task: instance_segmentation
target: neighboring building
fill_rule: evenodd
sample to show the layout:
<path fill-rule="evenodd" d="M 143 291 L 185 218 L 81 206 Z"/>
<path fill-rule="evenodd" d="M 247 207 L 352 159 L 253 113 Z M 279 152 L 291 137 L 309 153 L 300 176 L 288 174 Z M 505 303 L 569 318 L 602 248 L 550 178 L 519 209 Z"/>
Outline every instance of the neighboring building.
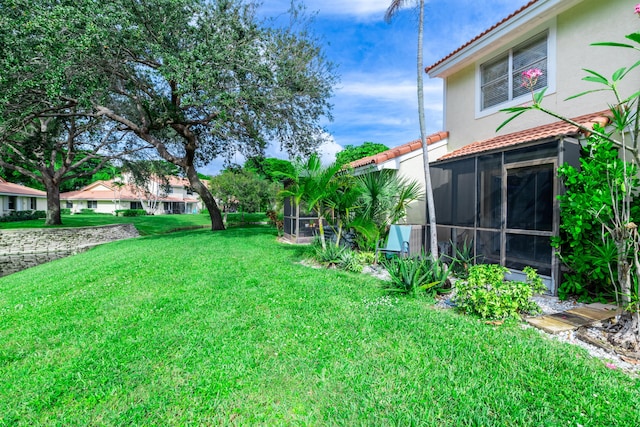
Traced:
<path fill-rule="evenodd" d="M 63 208 L 69 208 L 74 212 L 79 212 L 83 209 L 91 209 L 97 213 L 113 213 L 117 210 L 130 209 L 144 209 L 150 214 L 189 214 L 199 212 L 203 205 L 197 193 L 191 190 L 188 180 L 184 178 L 174 177 L 168 177 L 168 185 L 163 185 L 159 179 L 151 179 L 146 188 L 139 187 L 130 182 L 126 176 L 121 180 L 97 181 L 79 190 L 63 193 L 60 196 Z"/>
<path fill-rule="evenodd" d="M 550 246 L 551 237 L 558 235 L 560 217 L 557 196 L 563 190 L 557 176 L 557 167 L 564 163 L 578 164 L 581 136 L 576 128 L 538 111 L 527 112 L 511 122 L 496 134 L 496 129 L 510 116 L 500 110 L 509 107 L 532 104 L 531 94 L 522 85 L 521 72 L 537 67 L 544 72 L 535 87 L 536 91 L 546 88 L 543 106 L 583 124 L 606 121 L 607 106 L 616 102 L 611 92 L 598 92 L 570 100 L 565 100 L 575 94 L 602 87 L 582 80 L 586 68 L 610 77 L 618 68 L 632 66 L 637 60 L 637 50 L 589 45 L 596 42 L 625 41 L 624 36 L 637 31 L 638 18 L 634 11 L 635 2 L 626 0 L 607 1 L 595 0 L 533 0 L 521 8 L 426 69 L 429 76 L 444 79 L 444 126 L 446 138 L 446 154 L 438 156 L 429 153 L 440 248 L 450 251 L 449 243 L 460 246 L 465 242 L 474 242 L 475 254 L 486 261 L 500 263 L 517 272 L 528 265 L 538 269 L 551 293 L 556 293 L 560 275 L 560 262 Z M 622 94 L 629 95 L 638 90 L 640 68 L 636 68 L 619 87 Z M 421 149 L 417 146 L 417 153 L 410 168 L 416 173 L 422 173 Z M 425 217 L 421 211 L 416 217 Z"/>
<path fill-rule="evenodd" d="M 8 215 L 14 212 L 23 211 L 34 211 L 39 210 L 44 212 L 47 208 L 47 203 L 46 192 L 17 184 L 9 183 L 0 177 L 0 216 Z"/>
<path fill-rule="evenodd" d="M 400 177 L 424 183 L 424 167 L 422 157 L 422 141 L 418 139 L 383 152 L 354 161 L 349 164 L 354 170 L 355 175 L 374 172 L 385 169 L 396 170 Z M 439 158 L 447 153 L 447 132 L 439 132 L 426 137 L 430 161 Z M 405 224 L 423 224 L 427 223 L 426 208 L 426 200 L 412 202 L 408 207 Z"/>

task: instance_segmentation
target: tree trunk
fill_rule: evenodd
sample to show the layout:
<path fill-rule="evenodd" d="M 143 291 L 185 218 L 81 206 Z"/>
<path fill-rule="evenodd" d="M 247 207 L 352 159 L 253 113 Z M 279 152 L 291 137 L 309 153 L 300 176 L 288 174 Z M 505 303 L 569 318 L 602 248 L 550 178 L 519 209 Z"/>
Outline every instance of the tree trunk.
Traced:
<path fill-rule="evenodd" d="M 209 190 L 200 180 L 194 167 L 192 166 L 186 166 L 185 172 L 192 188 L 195 191 L 199 194 L 205 205 L 208 210 L 212 225 L 211 227 L 212 231 L 221 230 L 225 229 L 221 213 L 212 194 Z"/>
<path fill-rule="evenodd" d="M 625 251 L 620 247 L 624 245 L 619 243 L 618 250 L 618 280 L 620 285 L 621 299 L 623 305 L 628 305 L 631 301 L 631 267 L 627 259 L 627 255 Z"/>
<path fill-rule="evenodd" d="M 417 56 L 417 80 L 418 101 L 419 119 L 423 156 L 423 162 L 425 178 L 425 188 L 427 207 L 426 205 L 430 234 L 430 255 L 435 262 L 438 258 L 437 234 L 435 208 L 430 171 L 428 151 L 428 145 L 426 139 L 426 135 L 423 80 L 423 75 L 424 71 L 423 66 L 424 10 L 424 0 L 420 0 L 419 9 L 418 49 Z"/>
<path fill-rule="evenodd" d="M 45 187 L 47 196 L 47 211 L 46 216 L 45 225 L 49 226 L 54 225 L 62 225 L 61 217 L 60 202 L 60 191 L 59 187 L 56 183 L 51 180 L 44 180 Z"/>
<path fill-rule="evenodd" d="M 323 222 L 323 217 L 319 214 L 317 218 L 318 222 L 319 232 L 322 250 L 326 250 L 326 245 L 324 229 Z"/>

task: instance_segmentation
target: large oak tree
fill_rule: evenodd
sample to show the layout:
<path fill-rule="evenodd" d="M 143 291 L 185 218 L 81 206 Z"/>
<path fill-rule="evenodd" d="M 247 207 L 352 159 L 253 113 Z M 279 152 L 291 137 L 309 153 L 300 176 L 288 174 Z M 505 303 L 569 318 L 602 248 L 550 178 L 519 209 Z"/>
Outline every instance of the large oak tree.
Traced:
<path fill-rule="evenodd" d="M 6 12 L 0 42 L 15 43 L 8 58 L 1 60 L 11 70 L 5 75 L 0 74 L 0 87 L 9 89 L 2 95 L 18 108 L 0 110 L 18 116 L 52 114 L 65 104 L 81 107 L 95 116 L 108 119 L 154 147 L 160 157 L 180 167 L 208 208 L 214 230 L 224 228 L 220 212 L 212 195 L 198 177 L 197 168 L 215 158 L 240 152 L 248 156 L 259 154 L 273 141 L 292 154 L 306 154 L 317 148 L 322 134 L 319 121 L 330 112 L 329 98 L 335 78 L 331 65 L 325 61 L 316 41 L 305 30 L 304 22 L 294 10 L 289 26 L 268 26 L 258 20 L 254 6 L 237 0 L 118 0 L 107 2 L 92 0 L 63 1 L 45 0 L 34 5 L 20 0 L 9 0 L 0 7 L 0 15 Z M 28 41 L 35 34 L 37 49 Z M 11 87 L 11 80 L 21 82 Z"/>
<path fill-rule="evenodd" d="M 18 173 L 40 183 L 47 193 L 47 225 L 61 225 L 59 193 L 61 185 L 81 177 L 91 176 L 102 168 L 112 159 L 127 155 L 135 150 L 130 139 L 125 144 L 123 138 L 127 131 L 95 117 L 90 100 L 109 100 L 105 79 L 100 76 L 97 58 L 103 57 L 104 46 L 99 42 L 104 39 L 106 30 L 89 18 L 97 11 L 98 3 L 48 0 L 29 2 L 18 0 L 7 0 L 0 3 L 0 44 L 2 51 L 0 58 L 0 167 Z"/>
<path fill-rule="evenodd" d="M 276 141 L 290 153 L 308 153 L 316 148 L 322 133 L 318 124 L 321 117 L 329 112 L 328 102 L 334 77 L 313 39 L 291 28 L 269 28 L 258 24 L 254 7 L 230 0 L 207 2 L 195 0 L 166 1 L 160 0 L 139 2 L 123 1 L 119 10 L 120 16 L 114 23 L 111 46 L 118 51 L 104 60 L 105 74 L 111 77 L 111 88 L 118 106 L 124 101 L 131 108 L 118 110 L 107 105 L 97 105 L 98 113 L 122 125 L 153 146 L 162 158 L 182 168 L 192 187 L 201 197 L 209 212 L 214 230 L 224 228 L 220 211 L 210 191 L 198 178 L 197 167 L 216 157 L 240 152 L 246 155 L 262 153 L 269 141 Z"/>

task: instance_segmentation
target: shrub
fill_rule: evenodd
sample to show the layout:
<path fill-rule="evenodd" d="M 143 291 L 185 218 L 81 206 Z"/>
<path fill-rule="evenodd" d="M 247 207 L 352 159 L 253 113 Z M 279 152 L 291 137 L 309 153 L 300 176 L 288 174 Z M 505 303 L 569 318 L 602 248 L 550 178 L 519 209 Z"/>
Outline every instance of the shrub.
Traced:
<path fill-rule="evenodd" d="M 440 292 L 450 287 L 448 278 L 449 272 L 443 263 L 439 261 L 434 262 L 429 255 L 424 254 L 419 257 L 394 257 L 383 260 L 383 263 L 391 278 L 389 285 L 386 289 L 387 291 L 409 294 L 416 296 L 421 293 L 426 292 L 433 294 Z"/>
<path fill-rule="evenodd" d="M 526 266 L 524 270 L 527 276 L 526 282 L 512 281 L 505 281 L 505 274 L 509 272 L 507 268 L 494 264 L 480 264 L 470 267 L 467 281 L 457 281 L 456 286 L 457 291 L 456 298 L 457 307 L 465 313 L 477 314 L 483 318 L 494 319 L 501 319 L 509 317 L 518 318 L 520 313 L 536 313 L 540 311 L 539 306 L 530 299 L 534 294 L 544 292 L 546 288 L 534 269 Z"/>
<path fill-rule="evenodd" d="M 117 210 L 115 211 L 117 216 L 128 217 L 132 217 L 143 216 L 147 215 L 147 212 L 143 209 L 126 209 L 122 210 Z"/>
<path fill-rule="evenodd" d="M 338 266 L 342 269 L 353 272 L 357 273 L 361 273 L 363 269 L 363 264 L 360 257 L 358 253 L 348 248 L 342 250 L 340 256 L 340 260 Z"/>
<path fill-rule="evenodd" d="M 60 212 L 62 215 L 67 215 L 71 214 L 71 208 L 62 208 L 61 207 Z"/>
<path fill-rule="evenodd" d="M 469 241 L 465 240 L 462 247 L 457 246 L 452 243 L 453 252 L 453 256 L 445 255 L 443 257 L 449 258 L 451 262 L 450 266 L 451 272 L 456 278 L 466 279 L 469 273 L 469 269 L 475 262 L 476 258 L 473 254 L 474 250 L 473 240 Z"/>
<path fill-rule="evenodd" d="M 332 244 L 328 244 L 324 249 L 318 244 L 315 249 L 315 259 L 322 264 L 328 266 L 333 266 L 341 264 L 341 258 L 342 254 L 345 250 L 345 248 Z"/>
<path fill-rule="evenodd" d="M 95 213 L 94 209 L 86 208 L 84 208 L 80 210 L 81 215 L 82 214 L 91 214 Z"/>
<path fill-rule="evenodd" d="M 357 255 L 360 263 L 364 265 L 369 265 L 374 264 L 375 260 L 375 252 L 371 251 L 359 251 L 361 252 L 357 252 Z"/>
<path fill-rule="evenodd" d="M 46 211 L 16 211 L 4 216 L 0 216 L 0 222 L 12 222 L 30 220 L 44 218 L 46 217 Z"/>

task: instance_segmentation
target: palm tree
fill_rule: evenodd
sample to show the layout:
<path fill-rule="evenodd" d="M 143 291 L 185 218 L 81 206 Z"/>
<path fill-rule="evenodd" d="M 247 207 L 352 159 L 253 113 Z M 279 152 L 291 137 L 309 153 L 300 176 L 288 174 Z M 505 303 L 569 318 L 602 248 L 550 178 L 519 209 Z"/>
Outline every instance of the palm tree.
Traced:
<path fill-rule="evenodd" d="M 423 73 L 423 44 L 424 22 L 424 0 L 417 0 L 419 11 L 418 38 L 417 63 L 417 84 L 418 106 L 420 130 L 422 145 L 426 192 L 427 210 L 429 218 L 430 240 L 430 251 L 433 259 L 437 260 L 438 256 L 437 235 L 434 199 L 430 173 L 425 121 L 424 106 Z M 408 0 L 392 0 L 384 16 L 385 21 L 388 23 L 401 7 L 408 3 Z"/>
<path fill-rule="evenodd" d="M 280 197 L 291 197 L 298 210 L 301 202 L 305 202 L 308 210 L 313 211 L 317 214 L 318 228 L 322 249 L 326 250 L 326 245 L 324 229 L 324 222 L 328 210 L 330 210 L 330 198 L 338 191 L 338 182 L 334 179 L 336 174 L 342 167 L 335 163 L 328 166 L 323 166 L 320 157 L 315 153 L 310 156 L 306 162 L 297 162 L 294 165 L 294 172 L 285 176 L 292 182 L 288 189 L 280 193 Z"/>
<path fill-rule="evenodd" d="M 423 198 L 420 184 L 416 181 L 401 178 L 394 170 L 382 170 L 382 171 L 362 175 L 358 177 L 362 193 L 359 203 L 359 214 L 363 220 L 373 223 L 378 231 L 378 236 L 384 236 L 389 226 L 405 217 L 407 206 L 412 202 Z"/>

